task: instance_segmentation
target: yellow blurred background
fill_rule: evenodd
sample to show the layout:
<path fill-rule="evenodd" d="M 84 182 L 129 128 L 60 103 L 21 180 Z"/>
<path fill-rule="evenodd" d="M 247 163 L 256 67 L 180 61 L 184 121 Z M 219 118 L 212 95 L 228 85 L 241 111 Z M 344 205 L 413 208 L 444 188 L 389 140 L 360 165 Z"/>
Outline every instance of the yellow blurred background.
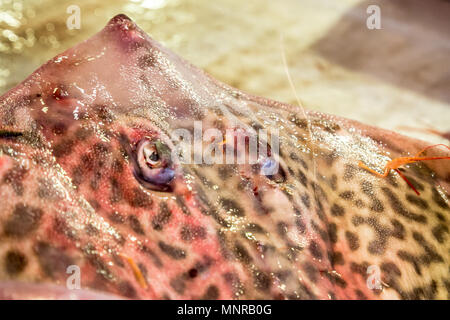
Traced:
<path fill-rule="evenodd" d="M 354 119 L 434 142 L 445 141 L 439 137 L 414 130 L 403 131 L 398 127 L 433 128 L 444 132 L 450 129 L 450 2 L 442 0 L 382 0 L 374 1 L 346 0 L 138 0 L 80 1 L 50 0 L 0 0 L 0 95 L 19 83 L 44 62 L 102 29 L 109 19 L 119 13 L 125 13 L 155 39 L 220 80 L 251 93 L 295 104 L 295 96 L 288 83 L 281 56 L 284 47 L 290 72 L 297 92 L 305 107 Z M 377 4 L 381 10 L 381 30 L 369 30 L 366 25 L 367 6 Z M 66 11 L 71 4 L 81 8 L 81 29 L 69 31 L 65 24 L 69 15 Z"/>

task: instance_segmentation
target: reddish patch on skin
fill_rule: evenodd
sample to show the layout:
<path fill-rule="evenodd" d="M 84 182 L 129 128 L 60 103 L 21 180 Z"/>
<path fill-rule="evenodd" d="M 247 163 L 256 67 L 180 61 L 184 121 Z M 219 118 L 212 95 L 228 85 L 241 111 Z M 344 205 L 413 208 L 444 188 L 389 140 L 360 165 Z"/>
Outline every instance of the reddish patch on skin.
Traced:
<path fill-rule="evenodd" d="M 155 131 L 150 129 L 138 128 L 134 128 L 132 129 L 128 129 L 126 133 L 129 139 L 130 139 L 130 143 L 134 146 L 142 139 L 146 137 L 148 137 L 152 139 L 156 138 L 160 135 Z"/>
<path fill-rule="evenodd" d="M 8 165 L 10 165 L 11 160 L 7 157 L 4 156 L 0 157 L 0 176 L 3 172 L 3 171 L 7 169 Z"/>

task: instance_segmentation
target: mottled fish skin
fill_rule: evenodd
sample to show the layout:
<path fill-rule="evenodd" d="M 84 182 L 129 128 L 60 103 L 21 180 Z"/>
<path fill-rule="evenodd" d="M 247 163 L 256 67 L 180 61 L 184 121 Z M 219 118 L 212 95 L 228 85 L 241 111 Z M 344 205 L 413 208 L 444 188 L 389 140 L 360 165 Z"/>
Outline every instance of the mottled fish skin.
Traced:
<path fill-rule="evenodd" d="M 128 298 L 163 299 L 450 299 L 449 210 L 450 171 L 447 160 L 408 165 L 403 172 L 421 193 L 420 198 L 396 175 L 381 179 L 359 168 L 356 163 L 360 160 L 380 170 L 388 158 L 417 153 L 426 143 L 351 121 L 248 95 L 218 82 L 152 40 L 125 15 L 117 15 L 100 33 L 51 60 L 0 99 L 0 282 L 52 284 L 64 286 L 68 277 L 66 270 L 70 264 L 81 267 L 81 287 Z M 144 137 L 158 138 L 173 148 L 169 133 L 178 128 L 192 129 L 194 120 L 201 121 L 204 128 L 264 128 L 270 132 L 279 129 L 282 178 L 276 180 L 259 174 L 258 168 L 249 165 L 177 164 L 172 191 L 154 191 L 141 184 L 132 172 L 133 147 Z M 368 266 L 377 266 L 381 271 L 382 289 L 368 289 Z"/>

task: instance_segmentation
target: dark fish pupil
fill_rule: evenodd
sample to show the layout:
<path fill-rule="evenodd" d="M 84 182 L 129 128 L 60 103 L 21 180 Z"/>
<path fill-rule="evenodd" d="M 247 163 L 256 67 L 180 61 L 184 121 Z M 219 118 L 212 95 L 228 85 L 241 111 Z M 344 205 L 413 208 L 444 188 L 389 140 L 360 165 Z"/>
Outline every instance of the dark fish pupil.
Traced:
<path fill-rule="evenodd" d="M 156 152 L 152 152 L 149 158 L 150 158 L 150 160 L 155 162 L 159 160 L 159 154 Z"/>

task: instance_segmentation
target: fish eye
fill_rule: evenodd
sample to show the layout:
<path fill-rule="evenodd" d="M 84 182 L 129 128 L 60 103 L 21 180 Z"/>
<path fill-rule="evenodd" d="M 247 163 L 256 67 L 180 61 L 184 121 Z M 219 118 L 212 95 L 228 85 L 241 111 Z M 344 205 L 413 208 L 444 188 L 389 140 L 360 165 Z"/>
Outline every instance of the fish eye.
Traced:
<path fill-rule="evenodd" d="M 172 162 L 170 158 L 171 153 L 169 148 L 159 140 L 152 140 L 151 138 L 145 137 L 136 145 L 135 154 L 135 159 L 136 161 L 134 173 L 139 182 L 149 189 L 161 191 L 169 191 L 172 189 L 170 184 L 175 175 L 175 171 L 173 168 Z"/>

